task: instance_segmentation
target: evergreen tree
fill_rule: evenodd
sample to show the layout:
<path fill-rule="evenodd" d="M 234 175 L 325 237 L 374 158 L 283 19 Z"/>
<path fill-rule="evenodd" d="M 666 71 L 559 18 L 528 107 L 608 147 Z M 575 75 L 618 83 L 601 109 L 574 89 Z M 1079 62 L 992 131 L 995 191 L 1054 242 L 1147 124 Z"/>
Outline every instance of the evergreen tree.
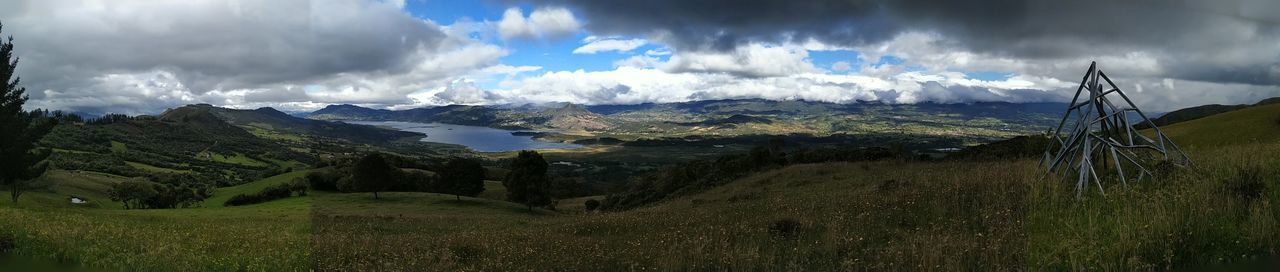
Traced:
<path fill-rule="evenodd" d="M 442 170 L 440 176 L 441 188 L 444 192 L 455 195 L 456 199 L 460 200 L 460 196 L 467 196 L 474 197 L 485 190 L 484 185 L 485 170 L 481 164 L 475 160 L 462 158 L 455 158 L 448 161 Z"/>
<path fill-rule="evenodd" d="M 525 204 L 531 212 L 533 206 L 540 206 L 550 204 L 551 202 L 549 186 L 549 181 L 547 175 L 548 164 L 542 156 L 535 151 L 531 151 L 526 150 L 520 152 L 512 162 L 510 171 L 503 183 L 508 190 L 507 199 L 513 202 Z"/>
<path fill-rule="evenodd" d="M 370 153 L 360 159 L 354 167 L 351 179 L 344 180 L 345 182 L 340 185 L 344 191 L 353 192 L 373 192 L 375 199 L 379 198 L 378 192 L 387 190 L 396 182 L 399 169 L 388 163 L 385 157 L 378 153 Z"/>
<path fill-rule="evenodd" d="M 7 41 L 0 41 L 0 132 L 0 168 L 0 184 L 6 185 L 10 191 L 13 203 L 17 202 L 23 188 L 28 181 L 43 174 L 48 168 L 47 158 L 52 152 L 45 148 L 38 148 L 37 143 L 56 125 L 56 119 L 46 118 L 46 113 L 38 110 L 28 112 L 21 109 L 26 100 L 25 88 L 19 87 L 19 78 L 14 76 L 18 61 L 13 55 L 13 38 L 9 37 Z M 0 31 L 4 27 L 0 23 Z"/>

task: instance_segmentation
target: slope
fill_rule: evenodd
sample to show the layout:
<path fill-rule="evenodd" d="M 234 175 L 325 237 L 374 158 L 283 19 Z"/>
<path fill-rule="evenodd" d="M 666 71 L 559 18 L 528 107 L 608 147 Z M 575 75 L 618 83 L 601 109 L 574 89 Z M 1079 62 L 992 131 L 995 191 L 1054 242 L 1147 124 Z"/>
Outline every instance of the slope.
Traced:
<path fill-rule="evenodd" d="M 1260 106 L 1250 107 L 1171 125 L 1160 128 L 1178 144 L 1185 149 L 1194 150 L 1201 150 L 1213 148 L 1259 142 L 1264 143 L 1274 143 L 1280 140 L 1280 103 Z"/>
<path fill-rule="evenodd" d="M 315 120 L 295 117 L 268 107 L 251 110 L 244 110 L 212 107 L 205 105 L 195 105 L 190 107 L 208 107 L 211 112 L 221 119 L 235 125 L 260 128 L 292 134 L 317 136 L 342 139 L 360 143 L 381 143 L 408 137 L 423 136 L 418 133 L 384 129 L 372 126 Z"/>

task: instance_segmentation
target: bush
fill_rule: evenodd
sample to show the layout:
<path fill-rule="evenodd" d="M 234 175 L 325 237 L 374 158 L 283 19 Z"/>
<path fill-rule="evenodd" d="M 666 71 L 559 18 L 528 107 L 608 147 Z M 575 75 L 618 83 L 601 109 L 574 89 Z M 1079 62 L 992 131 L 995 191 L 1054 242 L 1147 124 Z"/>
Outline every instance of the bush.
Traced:
<path fill-rule="evenodd" d="M 599 207 L 600 203 L 598 200 L 594 199 L 588 199 L 584 204 L 586 212 L 587 211 L 593 211 L 597 209 Z"/>
<path fill-rule="evenodd" d="M 320 191 L 338 191 L 337 185 L 339 180 L 342 178 L 342 174 L 335 170 L 330 169 L 328 170 L 318 170 L 307 174 L 304 179 L 307 184 L 312 189 Z"/>
<path fill-rule="evenodd" d="M 232 197 L 224 202 L 224 206 L 239 206 L 259 203 L 263 202 L 260 197 L 256 194 L 252 194 L 248 195 L 244 194 L 239 194 Z"/>
<path fill-rule="evenodd" d="M 11 251 L 15 248 L 15 238 L 13 234 L 9 233 L 0 233 L 0 254 L 7 253 Z"/>
<path fill-rule="evenodd" d="M 1241 167 L 1236 170 L 1235 177 L 1228 180 L 1225 186 L 1225 191 L 1231 196 L 1241 201 L 1250 202 L 1259 198 L 1267 191 L 1268 185 L 1265 180 L 1265 175 L 1260 167 Z"/>
<path fill-rule="evenodd" d="M 790 239 L 796 238 L 801 225 L 797 220 L 787 218 L 775 221 L 768 227 L 768 232 L 772 235 L 779 238 Z"/>
<path fill-rule="evenodd" d="M 305 187 L 301 181 L 295 180 L 295 181 L 265 188 L 261 191 L 255 194 L 239 194 L 231 198 L 224 202 L 224 206 L 238 206 L 254 204 L 266 202 L 290 197 L 295 192 L 301 192 L 297 195 L 301 196 L 305 195 Z M 300 185 L 302 189 L 298 189 Z"/>

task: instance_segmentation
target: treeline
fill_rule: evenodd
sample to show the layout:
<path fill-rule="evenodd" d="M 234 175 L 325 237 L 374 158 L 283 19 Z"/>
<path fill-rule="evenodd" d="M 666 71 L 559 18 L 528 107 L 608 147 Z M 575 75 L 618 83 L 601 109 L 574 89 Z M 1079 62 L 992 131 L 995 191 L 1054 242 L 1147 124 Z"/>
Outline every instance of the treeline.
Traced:
<path fill-rule="evenodd" d="M 858 161 L 879 160 L 891 158 L 912 158 L 911 153 L 902 149 L 879 148 L 795 149 L 787 153 L 784 138 L 773 138 L 765 145 L 755 147 L 749 153 L 722 156 L 715 159 L 693 161 L 667 167 L 633 179 L 622 192 L 608 195 L 599 205 L 600 210 L 628 210 L 673 197 L 707 190 L 755 173 L 796 163 L 816 163 L 842 161 Z"/>
<path fill-rule="evenodd" d="M 313 190 L 345 192 L 370 192 L 376 200 L 381 192 L 421 192 L 449 194 L 460 200 L 462 196 L 475 197 L 485 190 L 485 177 L 490 176 L 482 161 L 468 158 L 451 158 L 442 163 L 432 160 L 422 160 L 375 152 L 356 158 L 340 159 L 323 164 L 324 168 L 313 171 L 301 179 Z M 550 178 L 547 173 L 549 165 L 539 153 L 532 151 L 521 151 L 516 157 L 508 161 L 507 170 L 502 179 L 507 192 L 506 200 L 522 204 L 531 210 L 535 207 L 554 209 Z"/>
<path fill-rule="evenodd" d="M 1010 160 L 1030 158 L 1034 158 L 1042 156 L 1051 145 L 1056 146 L 1051 138 L 1043 135 L 1032 135 L 1030 136 L 1019 136 L 1004 140 L 978 145 L 967 147 L 958 152 L 948 155 L 946 158 L 956 160 Z"/>
<path fill-rule="evenodd" d="M 321 164 L 322 168 L 311 172 L 302 179 L 311 189 L 319 191 L 352 192 L 372 192 L 376 198 L 379 192 L 421 192 L 438 193 L 473 197 L 484 191 L 484 179 L 486 171 L 480 161 L 467 158 L 452 158 L 442 164 L 431 161 L 425 161 L 395 155 L 373 152 L 357 158 L 346 158 L 327 161 Z"/>
<path fill-rule="evenodd" d="M 153 175 L 144 180 L 132 180 L 114 184 L 107 192 L 109 198 L 114 201 L 122 202 L 125 209 L 158 209 L 185 208 L 198 206 L 200 202 L 212 195 L 213 191 L 212 185 L 191 175 L 180 174 L 176 175 Z"/>

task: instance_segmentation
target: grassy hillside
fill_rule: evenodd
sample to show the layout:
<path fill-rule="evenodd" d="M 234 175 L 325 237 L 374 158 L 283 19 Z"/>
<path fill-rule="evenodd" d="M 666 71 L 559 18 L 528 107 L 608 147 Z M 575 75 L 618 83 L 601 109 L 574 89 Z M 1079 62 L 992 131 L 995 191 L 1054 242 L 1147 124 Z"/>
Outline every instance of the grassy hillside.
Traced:
<path fill-rule="evenodd" d="M 1272 143 L 1280 141 L 1280 103 L 1251 107 L 1175 124 L 1161 129 L 1178 144 L 1185 149 L 1198 150 L 1250 143 Z"/>
<path fill-rule="evenodd" d="M 215 190 L 214 195 L 206 199 L 202 202 L 201 206 L 206 207 L 221 207 L 225 201 L 234 196 L 240 194 L 252 194 L 257 193 L 268 187 L 291 182 L 295 179 L 306 176 L 312 170 L 304 170 L 291 172 L 270 177 L 260 180 L 235 186 L 218 188 Z"/>

